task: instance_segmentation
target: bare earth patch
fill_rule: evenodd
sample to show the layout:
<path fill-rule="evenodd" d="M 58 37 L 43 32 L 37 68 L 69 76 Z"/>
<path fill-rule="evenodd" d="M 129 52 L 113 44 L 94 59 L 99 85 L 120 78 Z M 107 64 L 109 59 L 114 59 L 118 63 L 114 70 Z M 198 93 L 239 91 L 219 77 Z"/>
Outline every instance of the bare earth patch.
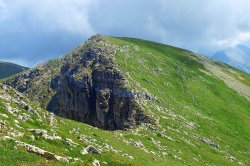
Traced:
<path fill-rule="evenodd" d="M 226 85 L 231 88 L 238 92 L 240 95 L 245 97 L 249 102 L 250 100 L 250 87 L 236 79 L 228 74 L 224 71 L 217 65 L 214 62 L 214 61 L 206 57 L 199 56 L 195 58 L 193 58 L 197 61 L 203 64 L 206 70 L 208 71 L 219 79 L 223 80 Z M 203 72 L 207 73 L 206 71 Z"/>

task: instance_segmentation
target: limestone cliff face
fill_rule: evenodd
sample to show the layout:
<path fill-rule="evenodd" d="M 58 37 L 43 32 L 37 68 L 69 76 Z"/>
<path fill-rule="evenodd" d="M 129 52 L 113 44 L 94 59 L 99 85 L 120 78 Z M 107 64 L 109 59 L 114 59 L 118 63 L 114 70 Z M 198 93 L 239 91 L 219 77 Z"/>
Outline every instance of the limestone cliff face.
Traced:
<path fill-rule="evenodd" d="M 53 112 L 58 115 L 64 117 L 84 122 L 91 117 L 92 113 L 90 110 L 92 110 L 91 105 L 92 97 L 91 99 L 92 95 L 91 85 L 88 85 L 88 82 L 84 83 L 86 82 L 75 81 L 72 77 L 68 76 L 59 76 L 54 79 L 53 79 L 51 83 L 51 87 L 56 91 L 56 93 L 51 99 L 47 107 L 47 110 Z"/>
<path fill-rule="evenodd" d="M 83 48 L 79 48 L 78 51 L 60 61 L 59 70 L 54 69 L 48 70 L 51 74 L 49 84 L 48 86 L 42 86 L 47 90 L 43 90 L 38 100 L 46 100 L 47 105 L 42 105 L 49 111 L 61 116 L 86 123 L 102 128 L 111 130 L 129 128 L 141 122 L 149 121 L 148 119 L 144 114 L 136 100 L 143 99 L 148 99 L 152 100 L 149 95 L 136 91 L 127 89 L 125 85 L 126 80 L 121 70 L 120 72 L 118 65 L 111 59 L 115 54 L 115 50 L 110 46 L 105 43 L 104 39 L 98 36 L 96 36 L 91 38 Z M 25 79 L 20 82 L 20 78 L 24 75 L 19 75 L 11 84 L 25 92 L 32 98 L 32 96 L 28 93 L 36 91 L 30 82 L 41 82 L 45 84 L 43 80 L 39 78 L 43 73 L 39 70 L 32 70 L 29 74 L 25 74 Z M 33 77 L 28 78 L 30 74 Z M 53 73 L 52 71 L 59 71 Z"/>
<path fill-rule="evenodd" d="M 76 81 L 73 76 L 77 70 L 75 67 L 73 71 L 69 64 L 65 64 L 61 69 L 61 75 L 52 80 L 51 86 L 57 93 L 51 100 L 47 108 L 48 110 L 61 116 L 66 117 L 94 125 L 106 129 L 118 129 L 129 128 L 137 123 L 143 118 L 143 114 L 135 100 L 135 95 L 129 90 L 125 88 L 125 79 L 123 73 L 117 69 L 113 61 L 109 59 L 110 55 L 113 55 L 112 49 L 107 49 L 94 46 L 90 46 L 86 51 L 81 60 L 81 64 L 78 68 L 82 67 L 91 69 L 92 73 L 84 73 L 82 79 Z"/>

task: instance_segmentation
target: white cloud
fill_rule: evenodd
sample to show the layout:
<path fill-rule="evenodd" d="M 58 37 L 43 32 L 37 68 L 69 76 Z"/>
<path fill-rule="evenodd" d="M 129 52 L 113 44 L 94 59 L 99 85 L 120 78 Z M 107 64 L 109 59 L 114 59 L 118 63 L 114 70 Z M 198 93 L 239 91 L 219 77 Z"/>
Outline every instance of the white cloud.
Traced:
<path fill-rule="evenodd" d="M 240 0 L 203 0 L 205 1 L 195 0 L 188 1 L 178 0 L 173 1 L 169 0 L 158 0 L 159 4 L 160 4 L 153 14 L 153 20 L 159 28 L 151 29 L 147 34 L 151 33 L 158 36 L 158 40 L 165 41 L 170 44 L 182 47 L 196 51 L 202 50 L 201 53 L 205 50 L 215 50 L 236 45 L 250 40 L 249 36 L 250 28 L 250 18 L 247 13 L 248 13 L 250 6 L 250 1 Z M 163 36 L 162 33 L 156 33 L 158 32 L 164 32 L 168 35 Z M 151 23 L 149 23 L 148 27 L 152 27 Z"/>
<path fill-rule="evenodd" d="M 62 30 L 67 31 L 70 33 L 77 33 L 83 35 L 89 35 L 95 32 L 89 22 L 89 9 L 98 1 L 94 0 L 44 0 L 40 1 L 18 0 L 14 0 L 8 2 L 11 8 L 9 9 L 12 15 L 9 17 L 15 17 L 16 14 L 26 14 L 25 19 L 29 19 L 29 20 L 34 22 L 35 26 L 41 26 L 47 29 L 47 31 L 51 31 Z"/>
<path fill-rule="evenodd" d="M 146 27 L 149 32 L 151 32 L 151 35 L 159 39 L 160 40 L 159 42 L 167 43 L 169 41 L 165 40 L 167 39 L 169 35 L 166 29 L 160 24 L 156 21 L 152 15 L 149 15 L 147 18 L 147 25 Z"/>
<path fill-rule="evenodd" d="M 1 11 L 3 7 L 4 9 L 6 6 L 5 2 L 2 0 L 0 0 L 0 7 Z"/>
<path fill-rule="evenodd" d="M 2 0 L 0 0 L 0 20 L 4 20 L 6 17 L 7 6 L 5 2 Z"/>
<path fill-rule="evenodd" d="M 239 44 L 246 42 L 250 40 L 250 32 L 238 32 L 235 37 L 234 37 L 227 39 L 220 40 L 216 41 L 216 45 L 217 44 L 223 47 L 233 47 Z"/>
<path fill-rule="evenodd" d="M 7 47 L 1 52 L 6 52 L 6 57 L 11 53 L 12 57 L 16 54 L 8 43 L 15 45 L 18 55 L 21 51 L 23 56 L 27 58 L 25 50 L 31 54 L 35 52 L 35 48 L 39 50 L 49 49 L 44 54 L 48 59 L 51 50 L 55 56 L 61 46 L 63 47 L 67 44 L 75 45 L 84 40 L 91 35 L 97 33 L 120 36 L 137 37 L 162 42 L 205 54 L 209 54 L 223 48 L 243 43 L 250 45 L 250 19 L 249 15 L 250 1 L 242 0 L 192 0 L 188 1 L 178 0 L 123 0 L 115 1 L 93 0 L 44 0 L 40 1 L 24 0 L 0 0 L 0 38 L 5 40 L 0 41 L 0 50 L 3 46 Z M 56 45 L 58 39 L 63 40 L 62 44 Z M 17 36 L 20 41 L 9 40 Z M 1 18 L 3 10 L 5 14 L 3 21 Z M 45 36 L 44 42 L 40 42 L 41 37 Z M 45 44 L 50 46 L 45 48 Z M 61 55 L 66 52 L 60 52 Z M 46 39 L 47 43 L 44 44 Z M 32 48 L 28 45 L 32 45 Z"/>
<path fill-rule="evenodd" d="M 95 32 L 89 22 L 88 14 L 89 10 L 93 4 L 94 4 L 95 0 L 68 0 L 58 1 L 44 0 L 39 3 L 31 3 L 32 11 L 32 12 L 36 18 L 37 16 L 43 22 L 47 25 L 53 28 L 66 30 L 73 33 L 78 33 L 84 35 L 89 35 Z"/>

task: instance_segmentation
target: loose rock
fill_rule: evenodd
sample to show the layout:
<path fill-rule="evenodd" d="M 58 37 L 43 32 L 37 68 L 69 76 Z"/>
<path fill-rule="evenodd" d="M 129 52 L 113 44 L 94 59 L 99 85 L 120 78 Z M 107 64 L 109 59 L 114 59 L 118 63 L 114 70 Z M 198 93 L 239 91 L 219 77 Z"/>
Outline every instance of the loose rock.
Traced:
<path fill-rule="evenodd" d="M 82 150 L 81 153 L 81 154 L 85 155 L 84 154 L 90 153 L 97 154 L 101 154 L 101 152 L 99 150 L 92 146 L 88 146 Z"/>

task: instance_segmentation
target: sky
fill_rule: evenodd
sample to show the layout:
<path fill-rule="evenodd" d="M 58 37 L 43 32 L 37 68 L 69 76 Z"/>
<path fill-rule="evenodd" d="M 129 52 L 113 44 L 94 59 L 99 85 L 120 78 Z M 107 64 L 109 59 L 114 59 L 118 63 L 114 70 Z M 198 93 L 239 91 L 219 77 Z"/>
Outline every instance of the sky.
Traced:
<path fill-rule="evenodd" d="M 250 0 L 154 0 L 44 0 L 40 1 L 28 0 L 0 0 L 0 60 L 12 62 L 31 67 L 46 60 L 62 56 L 95 34 L 101 34 L 115 36 L 122 36 L 146 39 L 188 49 L 189 50 L 208 56 L 222 49 L 240 44 L 250 47 L 250 17 L 249 12 L 250 4 Z"/>

